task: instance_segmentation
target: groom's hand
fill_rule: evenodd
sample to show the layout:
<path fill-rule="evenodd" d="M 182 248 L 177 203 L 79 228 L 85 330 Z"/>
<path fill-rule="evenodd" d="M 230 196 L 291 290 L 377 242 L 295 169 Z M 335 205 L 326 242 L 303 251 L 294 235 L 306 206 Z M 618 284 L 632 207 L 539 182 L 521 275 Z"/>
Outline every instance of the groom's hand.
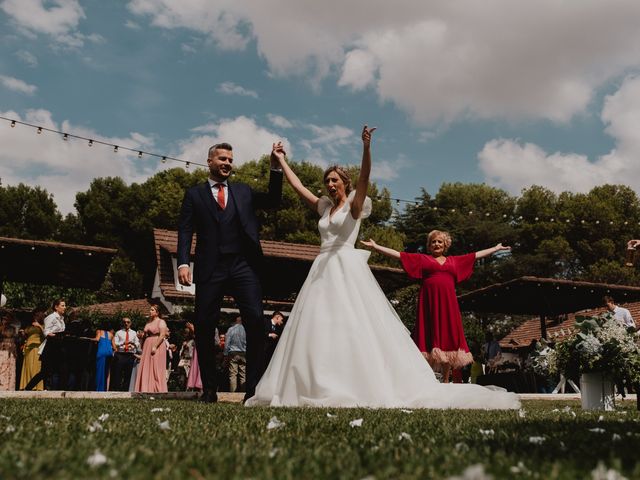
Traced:
<path fill-rule="evenodd" d="M 192 281 L 192 276 L 190 270 L 190 268 L 185 266 L 178 269 L 178 279 L 180 284 L 186 286 L 190 286 Z"/>

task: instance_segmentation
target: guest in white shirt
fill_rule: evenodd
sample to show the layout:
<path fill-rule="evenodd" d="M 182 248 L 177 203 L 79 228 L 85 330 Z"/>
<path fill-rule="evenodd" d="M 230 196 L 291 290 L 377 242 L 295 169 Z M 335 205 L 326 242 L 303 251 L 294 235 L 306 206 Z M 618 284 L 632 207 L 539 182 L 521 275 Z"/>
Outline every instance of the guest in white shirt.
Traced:
<path fill-rule="evenodd" d="M 610 296 L 605 296 L 603 300 L 608 310 L 613 313 L 614 318 L 622 324 L 627 328 L 631 328 L 636 329 L 636 324 L 629 310 L 625 308 L 616 305 L 614 299 Z"/>
<path fill-rule="evenodd" d="M 53 301 L 53 312 L 44 319 L 44 326 L 43 331 L 45 336 L 45 340 L 41 347 L 43 349 L 41 354 L 42 368 L 45 384 L 45 389 L 50 390 L 55 390 L 61 388 L 60 381 L 61 368 L 63 360 L 63 341 L 62 334 L 65 330 L 64 314 L 66 309 L 66 303 L 64 299 L 60 298 Z"/>
<path fill-rule="evenodd" d="M 123 327 L 115 333 L 114 340 L 116 349 L 111 370 L 111 377 L 110 390 L 115 391 L 128 391 L 132 373 L 136 360 L 135 355 L 141 348 L 139 339 L 136 331 L 131 328 L 132 322 L 130 318 L 124 317 L 122 320 Z"/>

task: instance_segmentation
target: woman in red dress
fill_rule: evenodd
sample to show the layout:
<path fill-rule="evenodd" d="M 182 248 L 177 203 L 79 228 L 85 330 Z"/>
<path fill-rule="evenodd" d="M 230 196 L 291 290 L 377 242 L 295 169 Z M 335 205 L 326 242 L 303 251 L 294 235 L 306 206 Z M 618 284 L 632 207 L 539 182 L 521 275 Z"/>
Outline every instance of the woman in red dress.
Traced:
<path fill-rule="evenodd" d="M 471 363 L 473 359 L 468 347 L 464 334 L 461 315 L 455 292 L 455 285 L 471 276 L 476 259 L 485 257 L 499 251 L 511 249 L 500 244 L 494 247 L 476 252 L 457 256 L 444 256 L 452 243 L 451 236 L 446 232 L 434 230 L 427 235 L 427 247 L 430 255 L 399 252 L 393 249 L 378 245 L 371 239 L 362 243 L 385 255 L 400 260 L 404 269 L 411 278 L 422 280 L 422 285 L 419 296 L 416 323 L 413 335 L 415 343 L 432 366 L 441 368 L 445 384 L 449 382 L 450 368 L 457 369 Z"/>

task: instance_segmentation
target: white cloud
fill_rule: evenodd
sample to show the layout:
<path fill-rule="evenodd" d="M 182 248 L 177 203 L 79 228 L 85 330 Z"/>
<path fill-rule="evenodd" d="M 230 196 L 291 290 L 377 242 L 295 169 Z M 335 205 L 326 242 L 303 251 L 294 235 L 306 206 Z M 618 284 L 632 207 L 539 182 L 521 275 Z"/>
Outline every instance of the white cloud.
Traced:
<path fill-rule="evenodd" d="M 35 93 L 38 87 L 28 84 L 22 80 L 12 77 L 4 75 L 0 75 L 0 84 L 9 89 L 14 91 L 31 95 Z"/>
<path fill-rule="evenodd" d="M 207 155 L 209 147 L 219 142 L 228 142 L 233 146 L 234 156 L 234 165 L 241 165 L 247 162 L 260 159 L 264 154 L 269 154 L 273 143 L 282 139 L 287 149 L 287 153 L 292 156 L 291 147 L 286 138 L 257 124 L 254 119 L 242 116 L 232 119 L 226 119 L 194 128 L 192 131 L 201 134 L 179 142 L 177 157 L 188 161 L 206 164 Z"/>
<path fill-rule="evenodd" d="M 37 134 L 34 129 L 19 124 L 12 129 L 7 121 L 0 125 L 0 143 L 3 147 L 0 151 L 0 176 L 4 185 L 15 185 L 21 182 L 30 185 L 38 185 L 53 193 L 57 205 L 64 214 L 74 211 L 73 203 L 77 192 L 86 190 L 93 178 L 104 176 L 121 176 L 126 182 L 142 181 L 157 170 L 157 164 L 138 159 L 135 154 L 121 150 L 115 154 L 112 148 L 96 144 L 92 147 L 88 147 L 85 141 L 71 139 L 64 141 L 59 135 L 45 131 L 41 134 Z M 153 146 L 150 138 L 140 134 L 133 133 L 124 138 L 106 137 L 92 130 L 65 122 L 56 122 L 48 110 L 29 110 L 23 117 L 14 111 L 2 112 L 2 116 L 49 128 L 132 148 L 143 148 L 147 150 Z"/>
<path fill-rule="evenodd" d="M 136 15 L 151 17 L 151 21 L 154 26 L 172 29 L 177 28 L 188 28 L 208 36 L 215 41 L 219 48 L 226 50 L 243 50 L 250 39 L 240 31 L 243 25 L 243 19 L 235 14 L 234 0 L 220 0 L 213 2 L 206 0 L 190 0 L 186 2 L 176 2 L 172 0 L 131 0 L 128 5 L 129 10 Z"/>
<path fill-rule="evenodd" d="M 71 48 L 77 48 L 82 46 L 85 40 L 94 41 L 99 41 L 100 36 L 92 35 L 87 36 L 79 33 L 76 30 L 80 21 L 86 18 L 84 11 L 77 0 L 2 0 L 0 7 L 12 20 L 16 26 L 28 35 L 39 34 L 49 35 L 58 44 Z"/>
<path fill-rule="evenodd" d="M 276 127 L 286 129 L 294 127 L 293 123 L 284 117 L 279 115 L 273 114 L 268 114 L 267 117 L 270 122 Z"/>
<path fill-rule="evenodd" d="M 532 2 L 514 2 L 510 0 L 435 2 L 400 0 L 371 8 L 370 1 L 356 0 L 341 4 L 339 15 L 326 4 L 283 0 L 264 2 L 242 2 L 195 0 L 178 3 L 167 0 L 130 0 L 129 7 L 133 13 L 150 17 L 153 24 L 167 28 L 188 28 L 209 36 L 223 48 L 244 48 L 253 40 L 273 75 L 305 75 L 317 86 L 330 75 L 337 75 L 339 85 L 356 90 L 373 86 L 380 100 L 392 102 L 412 116 L 417 122 L 428 125 L 468 118 L 548 119 L 564 123 L 586 110 L 597 88 L 631 70 L 640 67 L 640 31 L 636 23 L 640 15 L 640 2 L 629 0 L 566 2 L 543 0 Z"/>
<path fill-rule="evenodd" d="M 247 89 L 232 82 L 222 82 L 218 87 L 217 91 L 226 95 L 231 95 L 248 96 L 254 98 L 258 98 L 257 92 Z"/>
<path fill-rule="evenodd" d="M 16 54 L 16 55 L 22 62 L 31 67 L 37 67 L 38 65 L 38 61 L 37 57 L 30 52 L 23 50 L 19 50 Z"/>
<path fill-rule="evenodd" d="M 640 124 L 640 77 L 627 77 L 617 92 L 605 99 L 601 118 L 607 126 L 605 131 L 615 139 L 615 146 L 612 151 L 596 159 L 592 160 L 583 155 L 568 153 L 548 153 L 536 145 L 507 139 L 493 140 L 487 143 L 479 154 L 480 166 L 489 182 L 513 193 L 519 193 L 521 189 L 534 184 L 542 185 L 554 191 L 559 192 L 567 190 L 585 192 L 598 185 L 606 183 L 626 184 L 640 192 L 640 165 L 637 160 L 640 156 L 640 139 L 637 134 Z"/>
<path fill-rule="evenodd" d="M 130 29 L 135 30 L 140 30 L 141 28 L 141 26 L 137 23 L 129 19 L 125 22 L 125 26 Z"/>

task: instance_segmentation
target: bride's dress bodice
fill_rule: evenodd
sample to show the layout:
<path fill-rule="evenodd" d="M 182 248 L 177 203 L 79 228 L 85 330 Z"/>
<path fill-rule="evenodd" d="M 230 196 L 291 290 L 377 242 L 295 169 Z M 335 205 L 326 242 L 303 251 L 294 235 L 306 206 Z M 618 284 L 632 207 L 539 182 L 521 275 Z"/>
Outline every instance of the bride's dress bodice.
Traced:
<path fill-rule="evenodd" d="M 351 204 L 355 195 L 355 191 L 352 191 L 349 195 L 347 200 L 342 207 L 337 209 L 331 215 L 331 209 L 333 205 L 332 201 L 326 196 L 321 197 L 318 206 L 318 212 L 321 216 L 318 225 L 321 238 L 321 252 L 332 250 L 339 248 L 353 248 L 358 237 L 361 220 L 368 217 L 371 212 L 371 199 L 367 197 L 363 205 L 361 215 L 359 219 L 354 219 L 350 212 Z"/>

